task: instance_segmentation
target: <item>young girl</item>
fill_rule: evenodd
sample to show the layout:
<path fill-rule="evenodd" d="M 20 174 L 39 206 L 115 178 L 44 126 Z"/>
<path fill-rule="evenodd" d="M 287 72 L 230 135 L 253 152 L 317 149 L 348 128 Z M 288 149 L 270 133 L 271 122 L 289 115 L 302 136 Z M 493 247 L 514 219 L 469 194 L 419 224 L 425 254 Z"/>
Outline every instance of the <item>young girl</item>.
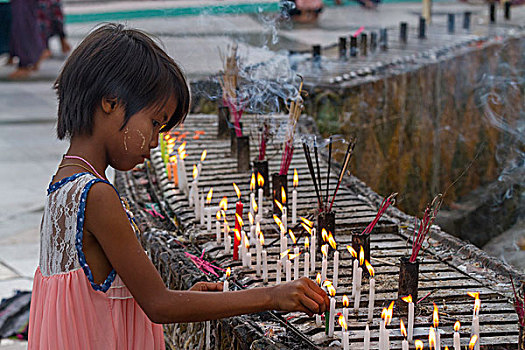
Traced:
<path fill-rule="evenodd" d="M 268 310 L 302 311 L 310 315 L 324 312 L 328 304 L 327 296 L 314 282 L 306 278 L 272 287 L 222 293 L 222 283 L 198 283 L 188 291 L 168 290 L 137 240 L 131 218 L 116 190 L 104 176 L 107 165 L 126 172 L 149 157 L 150 149 L 157 146 L 159 133 L 168 130 L 182 122 L 188 112 L 190 97 L 185 77 L 173 60 L 144 33 L 111 24 L 100 27 L 88 35 L 68 59 L 55 83 L 59 102 L 57 130 L 59 139 L 69 138 L 70 146 L 49 186 L 41 230 L 40 262 L 35 274 L 29 326 L 29 349 L 165 349 L 161 323 L 194 322 Z"/>

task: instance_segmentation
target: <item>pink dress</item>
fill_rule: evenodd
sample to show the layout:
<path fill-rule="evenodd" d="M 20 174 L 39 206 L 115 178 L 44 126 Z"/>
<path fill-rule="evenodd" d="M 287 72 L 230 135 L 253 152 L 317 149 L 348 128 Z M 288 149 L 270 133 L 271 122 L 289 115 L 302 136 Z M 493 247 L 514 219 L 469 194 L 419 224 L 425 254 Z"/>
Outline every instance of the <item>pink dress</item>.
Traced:
<path fill-rule="evenodd" d="M 136 302 L 114 269 L 102 284 L 95 283 L 90 269 L 86 262 L 82 247 L 84 215 L 88 191 L 95 182 L 104 182 L 89 173 L 79 173 L 49 186 L 41 229 L 40 263 L 35 273 L 30 311 L 28 349 L 56 350 L 65 349 L 91 349 L 95 350 L 118 349 L 165 349 L 162 325 L 152 323 Z M 132 215 L 127 211 L 131 222 Z"/>

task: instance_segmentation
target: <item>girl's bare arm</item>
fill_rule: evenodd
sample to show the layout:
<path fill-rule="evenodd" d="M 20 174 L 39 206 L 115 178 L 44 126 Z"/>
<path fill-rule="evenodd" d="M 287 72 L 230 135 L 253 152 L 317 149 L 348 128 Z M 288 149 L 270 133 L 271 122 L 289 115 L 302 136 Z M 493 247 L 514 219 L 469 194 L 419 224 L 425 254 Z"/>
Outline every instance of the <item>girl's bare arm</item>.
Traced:
<path fill-rule="evenodd" d="M 106 184 L 98 183 L 93 186 L 88 194 L 85 219 L 85 228 L 95 236 L 112 266 L 122 279 L 140 306 L 152 321 L 158 323 L 191 322 L 222 318 L 242 314 L 271 310 L 302 311 L 310 315 L 324 312 L 328 304 L 326 293 L 313 282 L 306 278 L 272 287 L 251 289 L 243 291 L 227 292 L 179 291 L 170 290 L 166 288 L 158 272 L 144 252 L 131 227 L 117 195 L 113 189 Z"/>

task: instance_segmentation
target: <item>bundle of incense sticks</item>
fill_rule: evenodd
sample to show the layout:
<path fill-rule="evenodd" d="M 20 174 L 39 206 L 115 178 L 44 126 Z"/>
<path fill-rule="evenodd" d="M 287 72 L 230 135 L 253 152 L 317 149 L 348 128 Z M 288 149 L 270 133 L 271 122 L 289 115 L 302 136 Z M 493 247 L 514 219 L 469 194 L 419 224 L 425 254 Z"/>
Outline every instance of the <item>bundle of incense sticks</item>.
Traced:
<path fill-rule="evenodd" d="M 514 297 L 514 307 L 518 316 L 518 320 L 520 325 L 525 328 L 525 295 L 521 296 L 519 294 L 516 290 L 512 276 L 509 274 L 511 281 L 513 289 Z"/>
<path fill-rule="evenodd" d="M 316 140 L 314 142 L 314 152 L 316 164 L 316 169 L 314 169 L 310 148 L 306 142 L 303 142 L 303 149 L 308 166 L 314 185 L 318 202 L 319 210 L 320 212 L 325 211 L 331 211 L 334 201 L 343 178 L 343 177 L 347 170 L 351 159 L 356 142 L 353 138 L 348 144 L 347 150 L 344 158 L 342 167 L 340 171 L 337 184 L 331 199 L 331 201 L 329 195 L 329 183 L 331 167 L 332 149 L 332 138 L 330 138 L 328 160 L 328 171 L 326 181 L 326 197 L 323 199 L 322 192 L 322 187 L 318 151 L 318 146 Z"/>
<path fill-rule="evenodd" d="M 265 158 L 266 152 L 266 147 L 270 132 L 269 124 L 266 121 L 263 125 L 263 129 L 260 136 L 259 151 L 259 155 L 258 160 L 262 162 Z"/>
<path fill-rule="evenodd" d="M 241 102 L 238 98 L 237 94 L 239 75 L 240 68 L 239 67 L 239 58 L 237 54 L 237 45 L 235 45 L 228 47 L 229 55 L 224 58 L 222 56 L 221 59 L 224 63 L 224 70 L 222 79 L 218 79 L 223 92 L 223 103 L 230 109 L 230 113 L 234 119 L 234 126 L 237 138 L 242 136 L 242 130 L 240 125 L 240 121 L 243 113 L 243 110 L 241 106 Z"/>
<path fill-rule="evenodd" d="M 441 206 L 442 202 L 442 194 L 438 194 L 433 200 L 427 207 L 424 213 L 423 219 L 419 223 L 419 227 L 417 216 L 415 219 L 412 247 L 412 252 L 409 261 L 411 262 L 415 262 L 422 246 L 432 225 Z"/>
<path fill-rule="evenodd" d="M 303 78 L 299 75 L 301 81 L 298 93 L 295 99 L 291 101 L 289 109 L 289 119 L 287 129 L 287 133 L 285 139 L 285 146 L 281 161 L 279 175 L 286 175 L 288 171 L 292 159 L 294 148 L 294 138 L 296 126 L 301 113 L 304 108 L 302 94 L 304 93 L 302 89 L 303 87 Z"/>
<path fill-rule="evenodd" d="M 371 233 L 373 229 L 379 220 L 386 211 L 390 205 L 395 205 L 395 197 L 396 197 L 398 193 L 392 193 L 390 196 L 384 199 L 383 200 L 377 213 L 374 219 L 361 233 L 361 235 Z"/>

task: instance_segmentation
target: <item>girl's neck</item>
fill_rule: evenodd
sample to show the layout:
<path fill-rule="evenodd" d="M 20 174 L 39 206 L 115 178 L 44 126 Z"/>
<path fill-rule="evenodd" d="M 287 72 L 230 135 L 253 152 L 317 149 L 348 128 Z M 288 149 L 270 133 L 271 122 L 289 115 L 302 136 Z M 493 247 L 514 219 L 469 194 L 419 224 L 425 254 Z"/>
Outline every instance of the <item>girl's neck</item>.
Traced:
<path fill-rule="evenodd" d="M 98 146 L 93 147 L 93 141 L 87 144 L 79 140 L 71 140 L 71 143 L 65 155 L 68 156 L 75 156 L 83 158 L 84 160 L 96 170 L 96 172 L 105 178 L 105 172 L 108 165 L 105 153 L 102 149 L 98 149 Z M 64 162 L 87 165 L 85 163 L 78 159 L 65 159 Z"/>

